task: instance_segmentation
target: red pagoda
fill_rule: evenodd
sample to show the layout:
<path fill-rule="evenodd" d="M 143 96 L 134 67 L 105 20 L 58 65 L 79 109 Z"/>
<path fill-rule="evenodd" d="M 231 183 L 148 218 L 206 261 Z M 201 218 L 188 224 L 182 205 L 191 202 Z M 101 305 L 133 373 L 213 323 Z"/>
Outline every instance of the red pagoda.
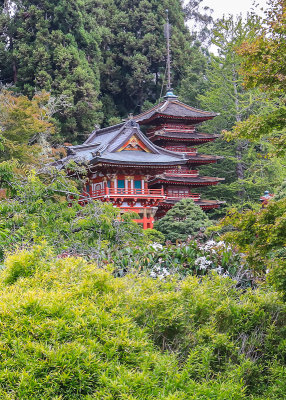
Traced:
<path fill-rule="evenodd" d="M 156 176 L 162 176 L 168 171 L 180 166 L 184 166 L 187 162 L 184 155 L 159 147 L 153 143 L 141 132 L 138 124 L 132 119 L 124 123 L 94 131 L 82 145 L 68 147 L 68 153 L 67 157 L 57 162 L 56 167 L 61 168 L 67 165 L 70 160 L 86 167 L 87 173 L 87 180 L 85 189 L 80 200 L 82 204 L 90 200 L 99 200 L 103 202 L 109 202 L 123 211 L 135 211 L 140 217 L 135 221 L 143 225 L 144 229 L 153 228 L 154 217 L 159 206 L 166 198 L 163 185 L 150 188 L 149 181 L 153 181 Z"/>
<path fill-rule="evenodd" d="M 198 129 L 198 125 L 203 122 L 214 118 L 217 114 L 204 111 L 194 108 L 179 101 L 177 97 L 173 93 L 171 89 L 169 89 L 163 101 L 149 110 L 142 113 L 133 118 L 140 124 L 147 127 L 146 133 L 149 139 L 154 143 L 164 149 L 175 152 L 186 158 L 186 164 L 182 166 L 176 166 L 157 175 L 149 180 L 149 187 L 154 189 L 163 188 L 166 196 L 165 200 L 161 202 L 155 218 L 161 218 L 175 203 L 183 198 L 190 197 L 204 210 L 217 208 L 223 203 L 216 200 L 202 200 L 200 194 L 193 191 L 198 187 L 217 184 L 224 179 L 214 177 L 200 176 L 197 167 L 201 165 L 214 163 L 222 157 L 201 154 L 197 152 L 196 146 L 207 142 L 214 141 L 219 135 L 202 133 Z"/>

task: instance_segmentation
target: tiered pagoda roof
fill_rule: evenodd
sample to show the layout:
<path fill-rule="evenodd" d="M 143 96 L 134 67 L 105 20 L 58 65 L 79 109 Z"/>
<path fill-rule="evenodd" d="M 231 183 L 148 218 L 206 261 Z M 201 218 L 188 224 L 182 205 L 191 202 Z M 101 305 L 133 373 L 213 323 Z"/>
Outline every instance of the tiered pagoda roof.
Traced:
<path fill-rule="evenodd" d="M 180 177 L 176 176 L 171 176 L 167 174 L 160 174 L 153 179 L 149 182 L 152 186 L 156 183 L 168 183 L 178 185 L 199 186 L 211 185 L 215 185 L 221 181 L 224 181 L 224 178 L 213 177 L 203 176 L 190 177 L 184 176 Z"/>
<path fill-rule="evenodd" d="M 135 121 L 142 125 L 147 125 L 146 134 L 152 142 L 170 151 L 174 151 L 178 154 L 183 154 L 187 159 L 186 167 L 181 170 L 179 168 L 159 173 L 153 178 L 149 182 L 150 187 L 157 188 L 163 186 L 167 196 L 163 203 L 161 203 L 158 212 L 158 217 L 160 217 L 178 201 L 182 198 L 187 197 L 191 197 L 201 208 L 206 209 L 217 208 L 222 202 L 215 200 L 201 200 L 200 194 L 191 192 L 190 188 L 193 187 L 215 185 L 224 180 L 224 178 L 211 177 L 205 176 L 199 176 L 198 171 L 193 171 L 189 168 L 206 164 L 215 163 L 223 157 L 212 155 L 199 154 L 194 146 L 213 141 L 219 137 L 219 135 L 205 133 L 197 131 L 197 125 L 205 121 L 212 119 L 219 114 L 205 111 L 192 107 L 178 100 L 170 88 L 163 101 L 146 111 L 134 117 Z"/>
<path fill-rule="evenodd" d="M 149 139 L 155 141 L 164 140 L 180 142 L 187 142 L 191 144 L 201 144 L 216 140 L 221 135 L 203 133 L 197 132 L 187 133 L 180 131 L 178 133 L 178 129 L 173 131 L 170 129 L 163 128 L 154 132 L 147 133 Z"/>
<path fill-rule="evenodd" d="M 159 118 L 173 118 L 177 120 L 184 120 L 193 121 L 196 123 L 206 121 L 213 118 L 217 116 L 218 114 L 206 111 L 200 110 L 197 108 L 192 107 L 180 101 L 175 97 L 171 96 L 173 97 L 168 97 L 163 101 L 150 109 L 138 115 L 136 115 L 135 120 L 140 124 L 148 125 L 152 124 L 152 121 Z"/>
<path fill-rule="evenodd" d="M 209 200 L 203 199 L 196 200 L 194 199 L 196 205 L 200 206 L 203 210 L 207 210 L 215 208 L 218 208 L 225 203 L 224 201 L 214 200 Z M 167 211 L 173 207 L 178 201 L 179 200 L 173 199 L 168 199 L 164 200 L 164 203 L 160 204 L 160 206 L 161 208 L 166 210 Z"/>
<path fill-rule="evenodd" d="M 68 154 L 67 157 L 57 163 L 65 164 L 71 159 L 78 163 L 87 163 L 91 166 L 100 164 L 101 166 L 106 165 L 131 167 L 158 168 L 158 167 L 171 168 L 175 165 L 182 165 L 186 164 L 188 160 L 185 155 L 161 148 L 152 143 L 141 131 L 138 124 L 133 120 L 128 120 L 127 122 L 94 131 L 86 141 L 81 145 L 67 147 Z"/>
<path fill-rule="evenodd" d="M 139 124 L 150 125 L 156 119 L 164 118 L 165 119 L 173 119 L 192 122 L 197 123 L 205 121 L 213 118 L 219 114 L 201 110 L 190 106 L 178 100 L 176 96 L 172 95 L 170 96 L 166 95 L 164 100 L 150 109 L 136 116 L 135 119 Z"/>

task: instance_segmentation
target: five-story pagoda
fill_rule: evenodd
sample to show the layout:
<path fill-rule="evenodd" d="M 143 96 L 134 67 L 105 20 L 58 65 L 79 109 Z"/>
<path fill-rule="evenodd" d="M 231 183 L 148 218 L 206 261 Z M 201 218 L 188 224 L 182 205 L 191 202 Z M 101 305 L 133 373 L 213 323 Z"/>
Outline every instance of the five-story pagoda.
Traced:
<path fill-rule="evenodd" d="M 167 22 L 165 26 L 165 33 L 167 41 L 167 93 L 162 102 L 150 109 L 134 117 L 137 123 L 147 127 L 146 133 L 149 139 L 157 145 L 167 150 L 179 153 L 187 160 L 186 165 L 182 166 L 176 166 L 170 170 L 151 178 L 149 182 L 149 187 L 154 188 L 163 188 L 166 196 L 165 201 L 161 203 L 156 214 L 157 219 L 163 216 L 175 203 L 183 198 L 190 197 L 205 210 L 220 207 L 218 206 L 223 203 L 216 200 L 202 200 L 200 194 L 193 191 L 200 186 L 215 185 L 225 179 L 213 177 L 200 176 L 197 167 L 200 165 L 208 164 L 217 162 L 221 157 L 201 154 L 197 152 L 196 146 L 207 142 L 214 141 L 219 135 L 202 133 L 198 129 L 198 125 L 203 122 L 214 118 L 217 114 L 194 108 L 178 100 L 171 87 L 171 67 L 170 44 L 170 27 L 167 9 Z"/>
<path fill-rule="evenodd" d="M 165 214 L 175 203 L 183 198 L 190 197 L 199 205 L 204 209 L 217 208 L 222 203 L 216 200 L 202 200 L 200 194 L 193 190 L 200 186 L 215 185 L 224 179 L 222 178 L 200 176 L 197 167 L 201 165 L 215 163 L 222 157 L 202 154 L 197 152 L 196 146 L 207 142 L 214 141 L 219 135 L 202 133 L 198 129 L 198 124 L 214 118 L 217 114 L 204 111 L 194 108 L 179 101 L 170 88 L 163 101 L 152 108 L 134 117 L 139 124 L 147 126 L 146 134 L 151 141 L 157 145 L 166 149 L 183 154 L 187 161 L 185 166 L 176 167 L 152 178 L 149 182 L 149 187 L 156 188 L 163 187 L 166 197 L 165 201 L 161 204 L 155 217 L 159 218 Z"/>

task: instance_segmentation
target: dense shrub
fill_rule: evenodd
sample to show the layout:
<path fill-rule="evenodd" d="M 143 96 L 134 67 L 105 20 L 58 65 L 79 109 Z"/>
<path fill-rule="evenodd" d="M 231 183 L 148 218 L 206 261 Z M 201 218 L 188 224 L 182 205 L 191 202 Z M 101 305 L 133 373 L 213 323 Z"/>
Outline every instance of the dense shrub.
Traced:
<path fill-rule="evenodd" d="M 155 223 L 154 227 L 163 233 L 167 239 L 173 242 L 177 240 L 186 240 L 190 236 L 194 235 L 202 230 L 211 224 L 207 216 L 201 208 L 195 204 L 191 198 L 187 198 L 183 199 L 174 205 L 171 210 L 169 210 L 165 216 Z"/>
<path fill-rule="evenodd" d="M 58 254 L 64 253 L 71 254 L 81 254 L 87 257 L 98 259 L 101 248 L 115 243 L 119 246 L 124 246 L 128 243 L 136 242 L 138 244 L 149 240 L 144 237 L 142 229 L 132 220 L 132 216 L 127 213 L 120 217 L 120 211 L 111 205 L 93 201 L 83 207 L 79 205 L 76 199 L 78 191 L 75 183 L 68 179 L 61 173 L 55 170 L 50 170 L 49 174 L 37 174 L 33 171 L 24 176 L 15 175 L 8 167 L 8 172 L 0 169 L 0 183 L 3 176 L 7 184 L 9 180 L 9 186 L 14 190 L 9 198 L 0 199 L 0 260 L 4 258 L 4 251 L 16 249 L 20 245 L 28 245 L 45 239 L 49 244 L 56 247 Z M 71 192 L 75 198 L 71 205 L 67 200 L 67 196 Z"/>
<path fill-rule="evenodd" d="M 232 280 L 218 276 L 197 278 L 192 276 L 180 282 L 172 278 L 160 280 L 130 274 L 120 279 L 116 278 L 108 271 L 89 264 L 81 258 L 54 259 L 47 248 L 39 246 L 29 251 L 21 251 L 7 258 L 0 280 L 1 293 L 0 302 L 1 365 L 0 372 L 0 399 L 130 399 L 195 400 L 200 399 L 239 400 L 243 399 L 264 400 L 285 399 L 285 332 L 286 308 L 277 295 L 266 289 L 239 291 L 235 288 Z M 19 263 L 25 264 L 28 256 L 30 274 L 19 274 L 17 280 L 6 281 Z"/>

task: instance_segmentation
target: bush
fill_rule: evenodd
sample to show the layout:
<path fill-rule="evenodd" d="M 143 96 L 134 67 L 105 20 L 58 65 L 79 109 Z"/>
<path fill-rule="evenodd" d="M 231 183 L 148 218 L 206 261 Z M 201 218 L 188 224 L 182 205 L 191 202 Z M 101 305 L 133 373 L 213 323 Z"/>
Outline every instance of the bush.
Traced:
<path fill-rule="evenodd" d="M 207 216 L 200 207 L 196 205 L 192 199 L 188 198 L 182 200 L 175 204 L 171 210 L 169 210 L 165 216 L 154 224 L 154 228 L 162 232 L 169 241 L 175 242 L 176 240 L 180 240 L 184 241 L 189 237 L 199 232 L 211 224 Z"/>
<path fill-rule="evenodd" d="M 37 247 L 29 251 L 25 250 L 7 258 L 4 271 L 0 275 L 0 323 L 1 346 L 0 399 L 84 399 L 197 400 L 209 399 L 232 400 L 250 399 L 257 400 L 283 400 L 285 393 L 282 383 L 285 379 L 285 333 L 286 307 L 275 293 L 270 292 L 266 289 L 239 291 L 233 286 L 233 281 L 219 276 L 207 277 L 190 277 L 180 282 L 174 279 L 157 280 L 141 275 L 130 274 L 120 279 L 114 278 L 111 273 L 86 262 L 81 258 L 68 257 L 64 259 L 53 259 L 48 247 L 40 251 Z M 24 273 L 12 284 L 6 280 L 16 262 L 23 267 L 28 260 L 28 274 Z"/>
<path fill-rule="evenodd" d="M 153 229 L 146 229 L 145 231 L 144 229 L 144 234 L 149 243 L 156 243 L 163 244 L 165 241 L 165 237 L 163 233 L 158 231 L 159 230 Z"/>

